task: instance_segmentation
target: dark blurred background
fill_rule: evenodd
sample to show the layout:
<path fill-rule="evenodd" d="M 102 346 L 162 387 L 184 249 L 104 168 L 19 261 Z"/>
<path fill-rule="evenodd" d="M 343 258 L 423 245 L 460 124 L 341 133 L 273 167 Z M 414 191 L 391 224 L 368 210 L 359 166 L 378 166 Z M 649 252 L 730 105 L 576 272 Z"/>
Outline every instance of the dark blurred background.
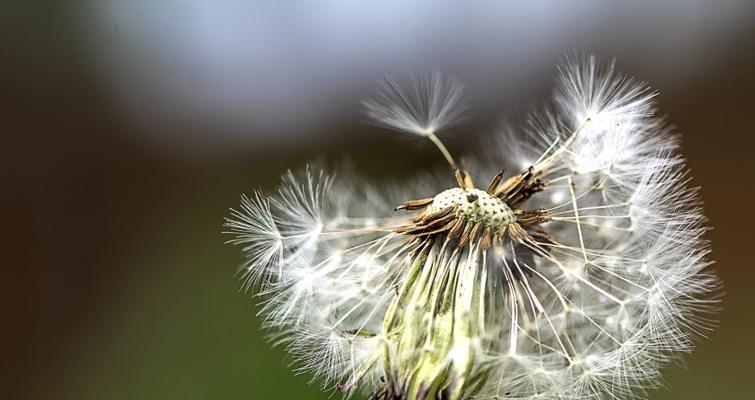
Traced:
<path fill-rule="evenodd" d="M 665 374 L 672 390 L 653 393 L 656 399 L 753 398 L 755 391 L 754 284 L 753 247 L 753 125 L 755 82 L 755 7 L 751 1 L 581 2 L 458 2 L 455 6 L 432 2 L 330 0 L 321 2 L 204 0 L 102 1 L 7 3 L 0 12 L 0 160 L 2 227 L 2 344 L 0 398 L 11 399 L 319 399 L 328 397 L 288 371 L 282 350 L 269 348 L 261 335 L 251 294 L 240 293 L 234 273 L 240 258 L 238 249 L 223 245 L 222 220 L 241 194 L 257 187 L 272 189 L 281 173 L 320 156 L 335 161 L 348 153 L 361 171 L 377 180 L 394 179 L 444 163 L 431 146 L 362 125 L 357 101 L 370 93 L 379 76 L 436 67 L 465 81 L 473 108 L 470 123 L 455 130 L 448 143 L 458 154 L 479 134 L 492 132 L 502 119 L 515 118 L 550 94 L 555 64 L 563 54 L 577 49 L 617 59 L 620 70 L 652 83 L 660 92 L 660 106 L 683 135 L 683 150 L 702 193 L 712 226 L 713 257 L 727 290 L 719 329 L 679 367 Z"/>

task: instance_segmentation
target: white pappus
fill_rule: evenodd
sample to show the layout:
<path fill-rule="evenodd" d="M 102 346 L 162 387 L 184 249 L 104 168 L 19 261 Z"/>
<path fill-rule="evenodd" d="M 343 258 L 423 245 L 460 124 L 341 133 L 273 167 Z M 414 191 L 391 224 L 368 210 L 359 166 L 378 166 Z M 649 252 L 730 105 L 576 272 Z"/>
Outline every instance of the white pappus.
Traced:
<path fill-rule="evenodd" d="M 381 83 L 377 96 L 362 103 L 375 124 L 429 138 L 452 166 L 447 181 L 425 177 L 385 191 L 346 171 L 333 176 L 312 167 L 284 176 L 278 192 L 268 196 L 259 191 L 242 199 L 225 224 L 245 256 L 241 269 L 245 288 L 255 287 L 263 300 L 261 313 L 275 343 L 287 347 L 298 371 L 311 373 L 324 387 L 375 400 L 472 399 L 622 399 L 640 397 L 661 383 L 660 369 L 693 348 L 694 341 L 714 327 L 709 315 L 716 312 L 720 283 L 709 269 L 709 246 L 703 235 L 707 229 L 696 188 L 691 187 L 683 158 L 677 154 L 678 139 L 655 111 L 654 92 L 645 84 L 615 72 L 613 63 L 601 64 L 592 56 L 575 56 L 560 63 L 554 104 L 530 117 L 523 127 L 502 131 L 465 156 L 459 165 L 435 133 L 459 121 L 465 107 L 458 82 L 439 75 L 413 76 L 403 84 L 388 78 Z"/>

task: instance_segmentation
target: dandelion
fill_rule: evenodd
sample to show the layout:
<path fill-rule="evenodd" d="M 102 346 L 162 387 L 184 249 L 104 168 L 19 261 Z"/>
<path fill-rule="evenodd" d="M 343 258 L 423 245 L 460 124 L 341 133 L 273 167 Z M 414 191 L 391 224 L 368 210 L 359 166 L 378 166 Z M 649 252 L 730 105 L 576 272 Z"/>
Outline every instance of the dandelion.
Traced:
<path fill-rule="evenodd" d="M 245 255 L 241 270 L 245 287 L 256 287 L 263 300 L 261 314 L 275 344 L 287 347 L 299 372 L 310 372 L 325 388 L 375 400 L 470 399 L 622 399 L 640 397 L 661 383 L 660 369 L 692 349 L 695 339 L 706 334 L 714 325 L 706 316 L 715 311 L 719 282 L 707 269 L 709 247 L 703 236 L 706 228 L 696 188 L 691 188 L 683 160 L 677 153 L 678 139 L 655 113 L 654 92 L 645 84 L 614 72 L 614 64 L 602 65 L 593 57 L 573 57 L 560 64 L 554 104 L 545 111 L 530 117 L 524 127 L 495 135 L 458 164 L 436 134 L 458 121 L 464 108 L 459 84 L 438 74 L 412 77 L 403 85 L 387 78 L 375 98 L 364 102 L 366 113 L 379 125 L 427 138 L 437 146 L 452 168 L 445 180 L 425 176 L 392 190 L 380 189 L 348 171 L 335 178 L 311 166 L 299 174 L 287 173 L 277 194 L 242 197 L 241 207 L 229 216 L 226 226 Z"/>

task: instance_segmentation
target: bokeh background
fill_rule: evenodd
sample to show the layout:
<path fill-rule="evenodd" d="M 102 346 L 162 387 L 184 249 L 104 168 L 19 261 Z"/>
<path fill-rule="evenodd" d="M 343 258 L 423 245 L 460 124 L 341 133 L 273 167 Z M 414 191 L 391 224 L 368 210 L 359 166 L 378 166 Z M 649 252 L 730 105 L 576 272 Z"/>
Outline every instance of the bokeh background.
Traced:
<path fill-rule="evenodd" d="M 674 368 L 665 375 L 672 390 L 653 393 L 655 399 L 755 398 L 755 297 L 752 235 L 755 228 L 753 130 L 755 107 L 755 7 L 752 1 L 578 2 L 536 1 L 463 2 L 326 0 L 321 2 L 204 0 L 105 0 L 4 4 L 0 13 L 0 194 L 2 256 L 0 398 L 9 399 L 327 399 L 306 377 L 291 375 L 280 349 L 270 349 L 261 335 L 253 296 L 240 292 L 234 269 L 241 259 L 237 249 L 223 244 L 222 220 L 244 191 L 274 187 L 280 174 L 318 157 L 338 161 L 347 153 L 360 171 L 382 181 L 443 165 L 433 147 L 362 125 L 357 101 L 370 93 L 379 76 L 438 68 L 464 81 L 474 109 L 470 122 L 449 134 L 449 146 L 458 153 L 477 135 L 492 132 L 502 119 L 514 119 L 549 96 L 556 61 L 566 52 L 585 51 L 616 59 L 620 70 L 650 82 L 660 91 L 660 106 L 683 135 L 683 150 L 702 193 L 712 226 L 713 257 L 727 290 L 719 329 L 687 359 L 686 368 Z"/>

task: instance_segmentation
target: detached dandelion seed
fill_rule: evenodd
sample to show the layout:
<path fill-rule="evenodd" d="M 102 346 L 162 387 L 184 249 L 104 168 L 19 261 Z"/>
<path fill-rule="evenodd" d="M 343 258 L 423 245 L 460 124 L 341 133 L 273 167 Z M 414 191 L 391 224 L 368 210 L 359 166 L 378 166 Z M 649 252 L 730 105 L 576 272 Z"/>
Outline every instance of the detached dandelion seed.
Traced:
<path fill-rule="evenodd" d="M 616 73 L 613 64 L 602 65 L 593 57 L 572 57 L 560 64 L 554 105 L 530 117 L 524 127 L 495 135 L 466 157 L 463 169 L 435 134 L 458 122 L 465 108 L 459 83 L 438 74 L 414 75 L 403 85 L 389 78 L 382 82 L 375 98 L 364 102 L 366 113 L 376 124 L 429 139 L 438 147 L 453 171 L 444 182 L 424 177 L 393 191 L 382 191 L 346 170 L 335 178 L 312 167 L 285 175 L 278 193 L 268 196 L 258 192 L 243 198 L 239 210 L 233 210 L 225 225 L 246 256 L 241 268 L 245 287 L 256 287 L 264 300 L 261 312 L 276 344 L 287 347 L 298 371 L 312 373 L 324 388 L 375 400 L 472 399 L 623 399 L 641 397 L 661 382 L 660 370 L 714 327 L 709 317 L 717 308 L 719 280 L 707 270 L 709 246 L 703 237 L 706 228 L 696 188 L 690 187 L 683 159 L 676 153 L 678 140 L 655 112 L 654 93 L 646 84 Z"/>

